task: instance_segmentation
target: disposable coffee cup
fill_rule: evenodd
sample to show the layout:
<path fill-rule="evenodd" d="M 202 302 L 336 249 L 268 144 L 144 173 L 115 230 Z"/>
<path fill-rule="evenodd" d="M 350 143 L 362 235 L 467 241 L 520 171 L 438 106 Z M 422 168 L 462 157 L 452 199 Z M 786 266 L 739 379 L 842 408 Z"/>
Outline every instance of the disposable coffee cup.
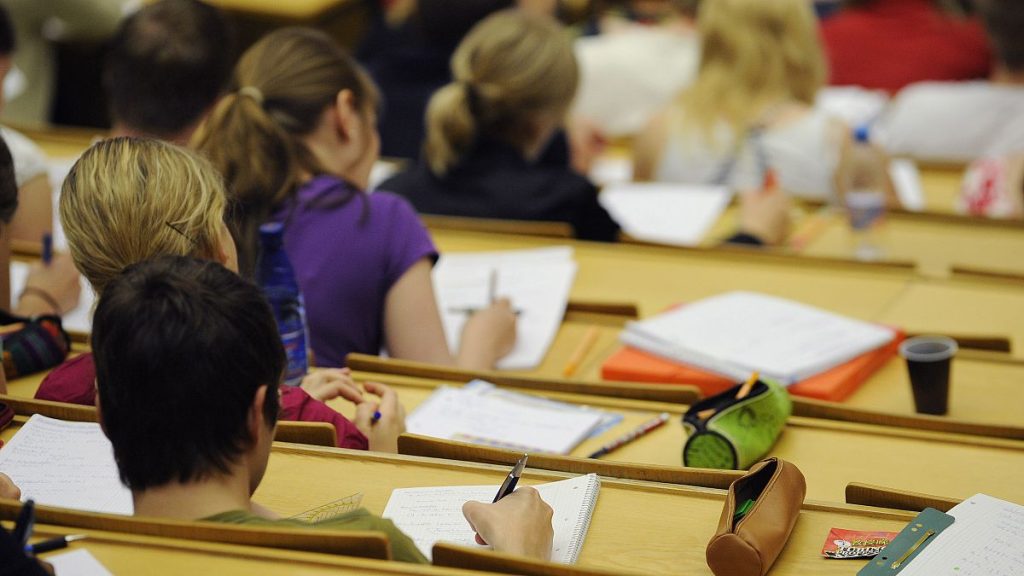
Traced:
<path fill-rule="evenodd" d="M 934 415 L 945 415 L 948 410 L 949 386 L 949 376 L 951 360 L 958 350 L 958 346 L 955 340 L 942 336 L 920 336 L 905 340 L 900 347 L 900 355 L 906 360 L 913 394 L 916 412 Z"/>

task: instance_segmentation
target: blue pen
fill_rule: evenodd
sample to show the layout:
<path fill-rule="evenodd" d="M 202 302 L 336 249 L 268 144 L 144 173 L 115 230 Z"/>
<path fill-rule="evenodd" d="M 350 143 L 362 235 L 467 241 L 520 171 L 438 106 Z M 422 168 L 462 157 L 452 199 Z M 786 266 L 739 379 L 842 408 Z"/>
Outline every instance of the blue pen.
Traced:
<path fill-rule="evenodd" d="M 507 496 L 513 492 L 524 469 L 529 455 L 525 454 L 516 464 L 510 472 L 499 489 L 492 503 L 497 502 L 501 499 Z"/>
<path fill-rule="evenodd" d="M 52 235 L 49 233 L 44 233 L 42 239 L 42 254 L 41 256 L 43 265 L 48 265 L 51 263 L 53 254 L 53 244 Z"/>
<path fill-rule="evenodd" d="M 382 415 L 380 411 L 375 411 L 375 412 L 372 418 L 372 423 L 376 423 L 381 419 Z"/>
<path fill-rule="evenodd" d="M 77 535 L 61 536 L 39 542 L 35 544 L 25 545 L 25 553 L 35 555 L 55 550 L 66 548 L 70 542 L 77 541 L 86 538 L 86 535 Z"/>

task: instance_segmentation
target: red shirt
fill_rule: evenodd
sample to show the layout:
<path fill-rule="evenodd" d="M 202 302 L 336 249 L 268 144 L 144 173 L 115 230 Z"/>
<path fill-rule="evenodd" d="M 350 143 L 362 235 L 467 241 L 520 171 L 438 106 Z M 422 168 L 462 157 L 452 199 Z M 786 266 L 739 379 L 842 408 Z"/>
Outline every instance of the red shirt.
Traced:
<path fill-rule="evenodd" d="M 878 0 L 864 7 L 844 9 L 821 23 L 822 36 L 830 67 L 831 85 L 854 85 L 895 92 L 909 84 L 921 81 L 954 81 L 989 77 L 992 56 L 983 27 L 976 20 L 963 20 L 944 13 L 935 6 L 933 0 Z"/>
<path fill-rule="evenodd" d="M 338 446 L 344 448 L 368 450 L 368 440 L 351 422 L 322 402 L 313 398 L 304 390 L 298 387 L 281 386 L 281 419 L 288 421 L 325 422 L 334 425 L 337 435 Z M 85 405 L 94 406 L 96 389 L 94 385 L 96 374 L 92 353 L 85 353 L 63 363 L 48 374 L 34 396 L 38 399 Z"/>

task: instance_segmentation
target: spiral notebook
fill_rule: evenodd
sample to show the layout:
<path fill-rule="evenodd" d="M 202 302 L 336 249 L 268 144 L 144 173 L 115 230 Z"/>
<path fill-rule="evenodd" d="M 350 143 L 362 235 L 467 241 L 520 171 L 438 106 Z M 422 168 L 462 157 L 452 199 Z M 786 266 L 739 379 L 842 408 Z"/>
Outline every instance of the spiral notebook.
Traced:
<path fill-rule="evenodd" d="M 474 532 L 463 515 L 461 506 L 469 500 L 491 502 L 499 487 L 495 486 L 464 486 L 430 487 L 397 489 L 393 491 L 382 516 L 389 519 L 410 538 L 427 558 L 431 558 L 433 545 L 441 541 L 472 547 L 482 547 L 475 543 Z M 595 473 L 569 479 L 535 486 L 542 498 L 554 511 L 552 522 L 554 533 L 551 561 L 564 564 L 574 564 L 582 547 L 598 495 L 600 482 Z"/>

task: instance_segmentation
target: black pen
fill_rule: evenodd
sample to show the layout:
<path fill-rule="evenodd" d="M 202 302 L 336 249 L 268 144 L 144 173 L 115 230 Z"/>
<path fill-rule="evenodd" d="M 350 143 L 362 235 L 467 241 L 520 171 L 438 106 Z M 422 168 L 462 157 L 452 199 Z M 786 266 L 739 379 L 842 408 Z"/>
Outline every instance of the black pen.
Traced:
<path fill-rule="evenodd" d="M 34 501 L 29 499 L 24 504 L 17 518 L 12 534 L 13 537 L 18 544 L 23 547 L 27 545 L 28 540 L 32 533 L 35 521 Z"/>
<path fill-rule="evenodd" d="M 504 481 L 498 491 L 492 503 L 497 502 L 501 499 L 507 496 L 513 492 L 524 469 L 529 455 L 525 455 L 517 462 Z"/>
<path fill-rule="evenodd" d="M 49 539 L 33 544 L 25 546 L 25 553 L 34 555 L 64 548 L 71 542 L 86 538 L 86 535 L 79 534 L 75 535 L 61 536 Z"/>

